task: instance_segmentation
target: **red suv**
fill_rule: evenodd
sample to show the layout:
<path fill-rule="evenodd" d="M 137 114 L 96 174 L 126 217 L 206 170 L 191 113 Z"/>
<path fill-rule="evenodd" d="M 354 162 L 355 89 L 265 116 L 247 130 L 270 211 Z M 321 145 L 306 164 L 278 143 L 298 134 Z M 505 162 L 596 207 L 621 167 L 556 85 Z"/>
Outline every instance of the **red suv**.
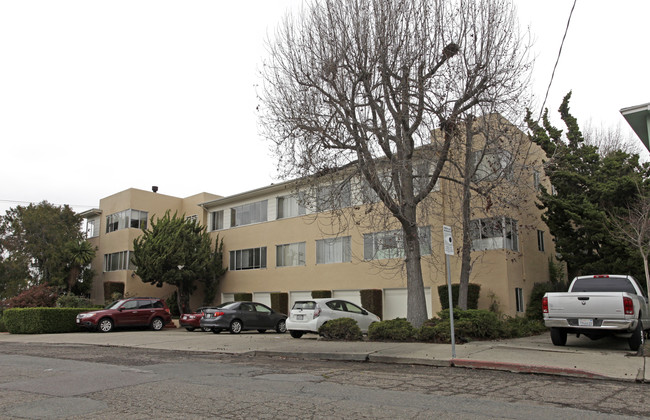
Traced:
<path fill-rule="evenodd" d="M 92 311 L 78 314 L 76 320 L 77 325 L 84 328 L 105 332 L 109 332 L 118 327 L 150 326 L 155 331 L 161 330 L 166 324 L 171 323 L 171 314 L 165 303 L 162 299 L 149 297 L 136 297 L 132 298 L 127 298 L 116 301 L 109 305 L 103 310 Z"/>

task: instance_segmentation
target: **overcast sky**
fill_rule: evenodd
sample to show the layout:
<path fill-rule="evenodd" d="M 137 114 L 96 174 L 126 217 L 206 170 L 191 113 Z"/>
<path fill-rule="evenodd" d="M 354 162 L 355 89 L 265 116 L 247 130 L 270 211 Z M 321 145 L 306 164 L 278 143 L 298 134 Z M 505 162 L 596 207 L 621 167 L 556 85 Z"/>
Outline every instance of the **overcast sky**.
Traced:
<path fill-rule="evenodd" d="M 301 4 L 299 0 L 195 1 L 55 1 L 5 0 L 0 3 L 0 194 L 0 215 L 8 208 L 44 200 L 57 204 L 70 204 L 79 212 L 99 205 L 99 199 L 131 187 L 148 190 L 155 184 L 163 194 L 186 197 L 203 191 L 226 196 L 258 188 L 277 181 L 274 160 L 259 133 L 255 87 L 258 82 L 257 71 L 265 55 L 264 40 L 288 8 Z M 650 58 L 646 45 L 650 0 L 578 0 L 551 90 L 546 105 L 555 117 L 562 97 L 572 89 L 572 111 L 581 123 L 615 128 L 619 123 L 625 135 L 632 135 L 619 109 L 650 102 L 647 80 Z M 522 29 L 529 27 L 535 39 L 533 85 L 537 107 L 541 107 L 573 1 L 569 0 L 516 0 Z"/>

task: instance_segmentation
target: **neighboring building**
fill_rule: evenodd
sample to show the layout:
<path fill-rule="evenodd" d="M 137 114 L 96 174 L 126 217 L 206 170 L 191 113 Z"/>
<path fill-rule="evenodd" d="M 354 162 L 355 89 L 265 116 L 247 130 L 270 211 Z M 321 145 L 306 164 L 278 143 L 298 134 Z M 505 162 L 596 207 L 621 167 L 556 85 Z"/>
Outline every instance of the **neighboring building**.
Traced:
<path fill-rule="evenodd" d="M 95 273 L 91 297 L 96 302 L 101 303 L 110 299 L 112 293 L 118 292 L 128 296 L 142 296 L 169 297 L 176 289 L 167 285 L 160 288 L 142 282 L 133 272 L 134 268 L 130 262 L 134 239 L 141 234 L 141 229 L 147 227 L 152 217 L 162 217 L 167 210 L 195 218 L 205 226 L 207 213 L 199 204 L 220 197 L 213 194 L 203 193 L 182 199 L 162 194 L 131 188 L 100 200 L 99 208 L 86 211 L 80 214 L 86 221 L 86 237 L 97 249 L 96 257 L 92 263 Z"/>
<path fill-rule="evenodd" d="M 650 150 L 649 142 L 650 132 L 650 103 L 624 108 L 620 110 L 621 113 L 647 149 Z"/>
<path fill-rule="evenodd" d="M 220 197 L 204 193 L 184 199 L 131 189 L 101 200 L 99 209 L 83 213 L 88 222 L 89 236 L 100 248 L 94 264 L 97 272 L 93 293 L 95 300 L 102 300 L 119 285 L 124 285 L 124 293 L 168 297 L 174 288 L 158 288 L 143 284 L 128 265 L 128 252 L 134 248 L 132 244 L 147 216 L 162 215 L 168 209 L 197 217 L 214 239 L 218 236 L 224 240 L 224 263 L 229 269 L 219 283 L 218 301 L 233 300 L 236 293 L 251 293 L 254 300 L 270 305 L 272 293 L 287 293 L 290 307 L 295 300 L 310 298 L 313 290 L 328 290 L 335 296 L 359 303 L 362 289 L 381 289 L 384 320 L 406 316 L 406 273 L 401 267 L 403 253 L 400 228 L 372 228 L 339 223 L 338 214 L 330 212 L 326 198 L 307 209 L 294 182 L 285 182 L 227 197 Z M 503 313 L 513 316 L 524 311 L 534 283 L 549 281 L 549 261 L 554 258 L 554 244 L 535 204 L 536 191 L 542 183 L 550 189 L 541 166 L 542 150 L 532 144 L 535 158 L 522 165 L 520 182 L 527 195 L 521 208 L 486 213 L 476 210 L 471 225 L 473 267 L 470 282 L 481 284 L 479 307 L 485 309 L 496 303 Z M 446 284 L 442 225 L 458 225 L 457 216 L 460 212 L 458 194 L 449 181 L 442 181 L 431 194 L 438 204 L 437 211 L 420 224 L 423 275 L 428 315 L 432 316 L 441 309 L 438 286 Z M 363 213 L 368 207 L 362 183 L 357 181 L 343 187 L 339 198 L 350 211 Z M 460 257 L 451 257 L 451 279 L 456 284 L 460 276 Z M 460 228 L 453 227 L 454 242 L 458 251 L 462 236 Z M 499 155 L 484 160 L 486 165 L 500 165 Z M 201 303 L 200 290 L 191 301 L 192 308 Z"/>

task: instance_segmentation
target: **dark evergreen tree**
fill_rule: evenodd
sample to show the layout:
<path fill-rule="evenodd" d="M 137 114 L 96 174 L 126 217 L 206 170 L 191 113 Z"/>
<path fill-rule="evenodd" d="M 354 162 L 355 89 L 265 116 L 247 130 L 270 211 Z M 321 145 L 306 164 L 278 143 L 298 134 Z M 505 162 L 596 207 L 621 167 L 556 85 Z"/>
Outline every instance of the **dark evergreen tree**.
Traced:
<path fill-rule="evenodd" d="M 638 252 L 629 245 L 612 236 L 612 214 L 618 214 L 639 197 L 638 187 L 645 177 L 638 155 L 631 155 L 621 151 L 613 151 L 604 157 L 600 156 L 596 147 L 585 143 L 576 119 L 571 114 L 569 108 L 570 93 L 564 97 L 559 113 L 566 127 L 566 133 L 552 126 L 548 117 L 548 109 L 544 113 L 541 125 L 532 119 L 529 110 L 527 118 L 532 140 L 542 147 L 546 154 L 545 171 L 553 187 L 551 191 L 541 188 L 539 208 L 545 210 L 543 218 L 555 239 L 556 247 L 560 260 L 566 262 L 569 278 L 582 274 L 605 274 L 609 273 L 628 274 L 643 278 L 643 265 Z"/>

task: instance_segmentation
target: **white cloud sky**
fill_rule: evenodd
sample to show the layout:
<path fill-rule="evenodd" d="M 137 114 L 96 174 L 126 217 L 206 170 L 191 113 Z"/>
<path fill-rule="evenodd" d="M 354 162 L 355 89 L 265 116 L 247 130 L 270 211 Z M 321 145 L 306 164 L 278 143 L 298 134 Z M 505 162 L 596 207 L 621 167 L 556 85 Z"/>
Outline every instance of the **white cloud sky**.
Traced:
<path fill-rule="evenodd" d="M 131 187 L 147 190 L 157 184 L 160 193 L 183 197 L 204 191 L 222 195 L 235 194 L 276 182 L 275 163 L 267 144 L 258 134 L 255 91 L 257 72 L 265 55 L 264 40 L 288 8 L 298 6 L 301 0 L 195 1 L 48 1 L 10 0 L 0 2 L 0 135 L 2 157 L 0 167 L 0 214 L 15 205 L 46 200 L 58 204 L 72 204 L 79 212 L 98 205 L 99 199 Z M 619 123 L 626 134 L 631 132 L 618 111 L 624 107 L 650 102 L 650 93 L 644 82 L 650 59 L 645 48 L 645 25 L 650 12 L 648 0 L 607 1 L 603 0 L 578 0 L 547 104 L 558 124 L 556 111 L 564 94 L 573 89 L 572 111 L 582 124 L 590 119 L 596 126 L 614 127 Z M 545 94 L 572 3 L 566 0 L 517 0 L 522 28 L 529 27 L 535 39 L 534 54 L 536 58 L 533 89 L 539 107 Z"/>

